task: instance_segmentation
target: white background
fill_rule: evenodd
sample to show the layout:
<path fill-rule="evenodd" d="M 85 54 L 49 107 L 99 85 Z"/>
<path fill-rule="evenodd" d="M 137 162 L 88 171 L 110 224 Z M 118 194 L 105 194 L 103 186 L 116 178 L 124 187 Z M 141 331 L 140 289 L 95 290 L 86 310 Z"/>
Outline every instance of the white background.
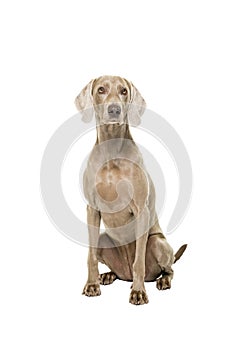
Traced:
<path fill-rule="evenodd" d="M 233 94 L 232 1 L 116 1 L 22 1 L 2 2 L 0 11 L 1 55 L 0 75 L 1 91 L 1 196 L 0 289 L 1 349 L 76 349 L 80 347 L 103 349 L 135 348 L 192 349 L 219 348 L 232 349 L 232 239 L 232 140 Z M 154 284 L 146 284 L 150 301 L 149 305 L 136 307 L 128 303 L 130 284 L 118 281 L 110 286 L 103 287 L 101 298 L 87 298 L 80 295 L 87 276 L 86 263 L 87 249 L 71 242 L 59 233 L 47 217 L 40 198 L 39 179 L 40 163 L 45 146 L 56 128 L 76 112 L 73 102 L 75 96 L 91 79 L 102 74 L 120 75 L 133 81 L 147 102 L 148 107 L 164 117 L 174 126 L 186 145 L 193 165 L 194 185 L 192 202 L 187 216 L 177 231 L 167 238 L 175 250 L 186 241 L 190 245 L 181 260 L 174 266 L 175 272 L 172 289 L 164 292 L 157 291 Z"/>

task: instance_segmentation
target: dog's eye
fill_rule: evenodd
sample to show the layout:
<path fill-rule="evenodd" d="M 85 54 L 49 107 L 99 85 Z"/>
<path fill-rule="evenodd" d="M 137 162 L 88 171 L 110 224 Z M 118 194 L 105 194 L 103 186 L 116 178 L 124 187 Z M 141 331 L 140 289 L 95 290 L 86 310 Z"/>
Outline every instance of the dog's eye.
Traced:
<path fill-rule="evenodd" d="M 103 87 L 99 87 L 98 90 L 99 95 L 100 94 L 104 94 L 105 92 L 105 88 Z"/>
<path fill-rule="evenodd" d="M 128 93 L 128 92 L 126 88 L 122 88 L 121 93 L 121 94 L 126 96 Z"/>

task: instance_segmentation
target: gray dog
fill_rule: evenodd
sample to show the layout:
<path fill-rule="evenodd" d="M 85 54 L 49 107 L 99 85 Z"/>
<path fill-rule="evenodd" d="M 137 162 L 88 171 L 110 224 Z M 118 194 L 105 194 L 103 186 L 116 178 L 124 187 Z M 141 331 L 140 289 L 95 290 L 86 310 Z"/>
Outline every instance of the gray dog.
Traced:
<path fill-rule="evenodd" d="M 75 101 L 78 110 L 82 112 L 84 121 L 89 121 L 95 112 L 97 131 L 96 143 L 90 155 L 84 175 L 84 190 L 85 196 L 88 201 L 87 212 L 87 218 L 89 237 L 88 278 L 82 294 L 89 296 L 100 296 L 100 284 L 111 284 L 116 278 L 133 282 L 129 300 L 133 304 L 138 305 L 148 303 L 144 281 L 156 281 L 157 289 L 162 290 L 170 288 L 173 275 L 172 265 L 181 257 L 187 245 L 183 245 L 175 255 L 163 234 L 159 224 L 155 208 L 155 190 L 151 179 L 144 166 L 142 156 L 130 133 L 129 124 L 138 125 L 145 108 L 145 101 L 133 84 L 122 78 L 115 76 L 103 76 L 90 82 L 77 97 Z M 110 268 L 110 272 L 99 275 L 98 262 L 102 262 Z M 101 218 L 107 231 L 100 235 L 100 226 Z"/>

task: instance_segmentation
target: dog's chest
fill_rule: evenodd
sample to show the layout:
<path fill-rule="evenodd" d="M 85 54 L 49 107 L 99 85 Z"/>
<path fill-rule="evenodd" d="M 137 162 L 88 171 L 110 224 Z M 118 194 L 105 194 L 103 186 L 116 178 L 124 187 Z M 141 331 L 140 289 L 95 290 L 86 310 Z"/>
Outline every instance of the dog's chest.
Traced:
<path fill-rule="evenodd" d="M 129 161 L 121 160 L 112 160 L 105 163 L 98 171 L 96 175 L 96 181 L 95 185 L 98 196 L 105 201 L 115 201 L 118 197 L 118 196 L 123 194 L 121 188 L 123 185 L 125 192 L 129 192 L 132 185 L 133 175 L 134 170 L 132 165 Z"/>
<path fill-rule="evenodd" d="M 148 197 L 148 183 L 146 173 L 142 166 L 128 159 L 122 158 L 114 158 L 101 164 L 94 169 L 93 162 L 89 162 L 89 166 L 85 172 L 84 181 L 85 195 L 90 205 L 91 205 L 100 211 L 105 224 L 110 227 L 119 226 L 119 219 L 122 225 L 132 219 L 132 213 L 137 213 L 136 207 L 140 212 L 140 208 L 144 208 L 146 202 Z"/>
<path fill-rule="evenodd" d="M 117 200 L 118 197 L 128 197 L 133 192 L 132 188 L 134 184 L 134 179 L 136 168 L 137 166 L 131 162 L 127 160 L 121 159 L 116 159 L 107 162 L 99 169 L 96 175 L 95 187 L 97 192 L 98 196 L 105 201 L 109 201 L 111 202 Z"/>

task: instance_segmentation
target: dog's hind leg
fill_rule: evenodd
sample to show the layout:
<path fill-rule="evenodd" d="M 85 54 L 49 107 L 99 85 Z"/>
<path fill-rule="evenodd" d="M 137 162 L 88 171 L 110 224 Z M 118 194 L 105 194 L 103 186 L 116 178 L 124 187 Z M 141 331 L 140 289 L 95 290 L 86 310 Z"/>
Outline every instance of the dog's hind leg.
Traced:
<path fill-rule="evenodd" d="M 154 234 L 152 233 L 148 239 L 146 257 L 146 272 L 145 281 L 156 281 L 156 285 L 159 290 L 163 290 L 171 288 L 171 281 L 173 277 L 174 273 L 172 267 L 173 264 L 181 257 L 185 250 L 187 246 L 185 243 L 174 255 L 173 250 L 166 240 L 165 236 L 161 233 Z"/>
<path fill-rule="evenodd" d="M 161 268 L 161 277 L 157 279 L 156 283 L 156 287 L 160 290 L 170 289 L 171 287 L 171 281 L 173 277 L 174 273 L 172 267 L 171 267 L 174 262 L 174 255 L 173 250 L 166 240 L 167 239 L 159 239 L 157 243 L 156 253 L 158 261 L 158 263 Z"/>
<path fill-rule="evenodd" d="M 146 262 L 146 281 L 151 281 L 156 280 L 156 285 L 159 290 L 163 290 L 171 288 L 171 281 L 173 277 L 173 271 L 171 266 L 174 262 L 174 257 L 173 250 L 167 241 L 165 237 L 161 234 L 153 234 L 149 236 L 147 247 Z"/>
<path fill-rule="evenodd" d="M 103 285 L 107 285 L 111 284 L 117 279 L 117 275 L 113 272 L 111 271 L 109 272 L 105 272 L 107 273 L 100 274 L 99 278 L 100 280 L 100 284 Z"/>
<path fill-rule="evenodd" d="M 129 245 L 123 246 L 118 246 L 117 244 L 106 232 L 100 235 L 98 247 L 97 252 L 97 257 L 98 261 L 104 264 L 109 267 L 110 271 L 99 276 L 100 280 L 100 283 L 105 285 L 113 283 L 117 278 L 122 280 L 131 281 L 133 276 L 132 272 L 132 268 L 134 259 L 134 254 L 128 254 L 131 252 L 131 248 L 129 251 Z M 134 242 L 130 244 L 136 244 Z"/>

